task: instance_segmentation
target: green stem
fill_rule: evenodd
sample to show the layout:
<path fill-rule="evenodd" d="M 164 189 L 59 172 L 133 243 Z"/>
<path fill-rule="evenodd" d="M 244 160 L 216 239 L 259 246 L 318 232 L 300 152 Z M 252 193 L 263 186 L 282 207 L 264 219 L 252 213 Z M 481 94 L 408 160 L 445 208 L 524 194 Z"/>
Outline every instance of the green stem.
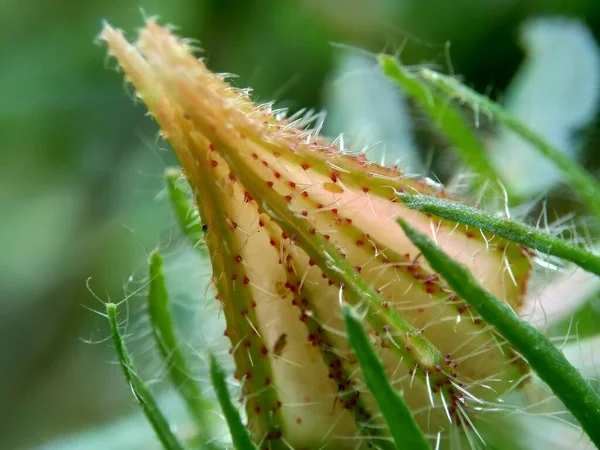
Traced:
<path fill-rule="evenodd" d="M 405 448 L 416 450 L 430 450 L 430 446 L 415 420 L 405 401 L 392 386 L 388 379 L 381 361 L 371 346 L 367 335 L 362 326 L 360 321 L 350 307 L 346 305 L 343 309 L 345 324 L 349 342 L 356 355 L 368 389 L 373 394 L 390 432 L 398 449 Z"/>
<path fill-rule="evenodd" d="M 584 269 L 600 276 L 600 257 L 581 248 L 529 226 L 512 220 L 497 217 L 488 213 L 466 205 L 434 197 L 417 194 L 397 193 L 398 198 L 409 208 L 431 214 L 449 220 L 461 223 L 485 230 L 507 239 L 524 245 L 544 253 L 570 261 Z"/>
<path fill-rule="evenodd" d="M 206 257 L 208 255 L 206 245 L 204 241 L 204 232 L 202 224 L 196 208 L 190 202 L 188 196 L 177 184 L 181 174 L 181 169 L 167 168 L 164 175 L 170 202 L 174 213 L 182 233 L 189 241 L 192 245 L 194 249 L 198 250 L 200 254 Z"/>
<path fill-rule="evenodd" d="M 439 129 L 450 141 L 466 164 L 472 168 L 475 173 L 479 175 L 480 184 L 491 180 L 497 180 L 501 178 L 489 159 L 484 147 L 477 136 L 463 118 L 459 110 L 455 107 L 436 89 L 432 89 L 417 76 L 407 70 L 393 57 L 386 55 L 379 55 L 378 60 L 385 75 L 391 79 L 405 92 L 412 97 L 423 110 L 432 118 Z"/>
<path fill-rule="evenodd" d="M 476 310 L 485 321 L 496 328 L 499 333 L 519 351 L 537 373 L 540 378 L 547 383 L 552 390 L 579 422 L 584 430 L 596 445 L 600 447 L 600 396 L 546 336 L 516 315 L 508 306 L 483 289 L 465 267 L 453 260 L 440 249 L 429 237 L 413 228 L 400 218 L 399 222 L 407 236 L 417 246 L 434 270 L 440 274 L 457 294 Z"/>
<path fill-rule="evenodd" d="M 239 412 L 235 407 L 231 399 L 227 388 L 225 374 L 223 370 L 214 355 L 210 354 L 210 371 L 211 379 L 224 415 L 230 430 L 234 447 L 238 450 L 256 450 L 256 446 L 253 444 L 248 432 L 242 421 Z"/>
<path fill-rule="evenodd" d="M 588 207 L 600 221 L 600 183 L 583 168 L 558 149 L 549 143 L 540 135 L 496 103 L 484 96 L 467 87 L 451 77 L 423 68 L 420 72 L 422 77 L 434 86 L 447 94 L 468 104 L 477 111 L 490 115 L 527 141 L 542 155 L 553 163 L 565 176 Z"/>
<path fill-rule="evenodd" d="M 134 367 L 119 330 L 116 314 L 117 305 L 112 303 L 107 303 L 106 308 L 107 316 L 110 324 L 113 341 L 117 355 L 119 361 L 124 375 L 137 401 L 140 405 L 144 413 L 157 435 L 160 441 L 166 450 L 183 450 L 184 447 L 179 440 L 172 432 L 168 422 L 160 410 L 158 405 L 148 387 L 137 374 Z"/>
<path fill-rule="evenodd" d="M 195 421 L 203 440 L 203 446 L 213 448 L 209 443 L 208 433 L 211 427 L 206 418 L 206 411 L 210 410 L 211 406 L 203 396 L 190 371 L 174 328 L 173 318 L 169 306 L 169 299 L 162 267 L 163 263 L 162 257 L 158 251 L 152 251 L 150 258 L 150 281 L 147 299 L 148 311 L 154 337 L 160 352 L 166 364 L 169 376 L 173 384 L 178 390 Z"/>

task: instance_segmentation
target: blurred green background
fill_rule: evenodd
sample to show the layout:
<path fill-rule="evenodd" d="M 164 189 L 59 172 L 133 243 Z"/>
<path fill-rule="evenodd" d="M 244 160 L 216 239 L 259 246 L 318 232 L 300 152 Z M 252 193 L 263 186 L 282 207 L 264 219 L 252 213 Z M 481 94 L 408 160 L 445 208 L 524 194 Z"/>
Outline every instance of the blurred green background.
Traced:
<path fill-rule="evenodd" d="M 426 0 L 311 0 L 285 1 L 248 0 L 102 1 L 97 2 L 0 0 L 0 449 L 37 448 L 52 439 L 115 420 L 136 410 L 131 396 L 115 363 L 104 318 L 90 311 L 103 309 L 90 290 L 103 300 L 121 301 L 144 277 L 147 253 L 156 246 L 177 248 L 179 240 L 168 205 L 161 193 L 163 167 L 174 162 L 171 152 L 156 137 L 156 125 L 146 117 L 143 106 L 132 101 L 131 91 L 96 41 L 103 19 L 125 30 L 131 38 L 146 14 L 177 26 L 179 34 L 197 39 L 212 70 L 239 74 L 236 85 L 253 87 L 259 101 L 275 100 L 294 111 L 302 107 L 327 108 L 333 117 L 328 129 L 336 132 L 363 119 L 376 125 L 362 139 L 388 138 L 400 147 L 418 145 L 425 160 L 432 155 L 435 174 L 443 178 L 453 174 L 453 159 L 443 157 L 447 149 L 418 112 L 392 105 L 369 104 L 369 98 L 394 99 L 390 91 L 365 91 L 378 83 L 373 77 L 356 84 L 331 82 L 340 74 L 364 69 L 344 46 L 358 47 L 373 52 L 400 52 L 404 64 L 426 64 L 460 74 L 474 87 L 501 100 L 517 73 L 524 82 L 511 88 L 516 99 L 530 80 L 524 67 L 523 26 L 532 18 L 564 16 L 578 19 L 595 39 L 600 38 L 600 3 L 596 0 Z M 575 105 L 585 116 L 564 126 L 580 158 L 593 172 L 598 168 L 597 85 L 597 67 L 593 65 L 584 81 L 568 78 L 580 70 L 571 64 L 596 57 L 593 49 L 572 52 L 572 61 L 546 54 L 545 74 L 566 71 L 558 90 L 592 83 L 590 89 L 579 93 L 583 100 L 562 99 L 561 112 L 569 111 L 571 101 L 591 101 L 591 105 Z M 553 197 L 557 210 L 574 207 L 559 187 Z M 418 170 L 418 157 L 407 151 L 402 157 Z M 544 85 L 539 73 L 533 85 Z M 491 140 L 491 128 L 482 130 Z M 149 352 L 141 342 L 140 353 Z M 387 130 L 375 129 L 384 122 Z"/>

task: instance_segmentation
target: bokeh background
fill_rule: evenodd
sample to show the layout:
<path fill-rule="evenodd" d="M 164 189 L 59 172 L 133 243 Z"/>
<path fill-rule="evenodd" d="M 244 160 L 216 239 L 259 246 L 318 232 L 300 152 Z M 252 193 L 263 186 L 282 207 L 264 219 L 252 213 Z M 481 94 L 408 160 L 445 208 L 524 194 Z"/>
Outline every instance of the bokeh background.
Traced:
<path fill-rule="evenodd" d="M 377 75 L 369 56 L 356 50 L 398 52 L 406 65 L 426 65 L 460 74 L 475 88 L 505 102 L 597 174 L 600 162 L 597 114 L 599 81 L 597 41 L 600 36 L 600 3 L 596 0 L 370 0 L 299 0 L 295 1 L 237 0 L 106 0 L 93 2 L 65 0 L 0 0 L 0 449 L 58 448 L 91 448 L 68 437 L 135 417 L 136 406 L 115 362 L 104 318 L 93 312 L 102 310 L 101 300 L 121 301 L 142 285 L 149 251 L 158 246 L 174 253 L 185 252 L 163 193 L 162 171 L 175 160 L 165 144 L 156 139 L 156 125 L 146 117 L 143 106 L 132 101 L 131 88 L 125 85 L 96 39 L 104 20 L 126 30 L 132 38 L 146 15 L 177 26 L 180 34 L 198 40 L 213 71 L 237 73 L 236 85 L 253 87 L 257 100 L 273 100 L 294 111 L 302 107 L 328 110 L 331 120 L 325 124 L 330 133 L 356 130 L 355 140 L 384 140 L 389 144 L 386 158 L 398 156 L 415 171 L 446 179 L 457 170 L 452 151 L 414 107 Z M 536 164 L 535 158 L 523 167 L 532 197 L 539 194 L 534 186 L 547 178 L 552 212 L 581 211 L 571 194 Z M 598 302 L 594 298 L 586 307 L 581 333 L 597 332 Z M 492 148 L 504 139 L 490 124 L 482 123 L 482 132 Z M 178 268 L 186 276 L 207 279 L 186 259 Z M 134 345 L 143 360 L 151 350 L 146 333 Z M 101 448 L 138 448 L 133 444 L 112 444 Z M 202 282 L 193 288 L 196 296 L 202 297 Z M 518 142 L 502 144 L 521 151 Z M 161 378 L 151 363 L 149 373 Z M 132 312 L 138 298 L 131 296 Z M 139 432 L 152 433 L 142 424 Z M 555 21 L 560 16 L 576 21 Z"/>

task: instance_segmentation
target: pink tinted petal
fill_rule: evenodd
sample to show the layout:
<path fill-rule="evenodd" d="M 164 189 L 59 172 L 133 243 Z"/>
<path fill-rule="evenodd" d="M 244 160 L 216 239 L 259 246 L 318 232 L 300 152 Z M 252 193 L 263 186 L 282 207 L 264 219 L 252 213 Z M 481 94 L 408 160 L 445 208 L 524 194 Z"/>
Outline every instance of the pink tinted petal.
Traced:
<path fill-rule="evenodd" d="M 597 379 L 600 374 L 600 336 L 596 336 L 594 337 L 573 342 L 565 346 L 563 352 L 569 361 L 585 376 Z"/>
<path fill-rule="evenodd" d="M 515 414 L 504 429 L 504 433 L 509 445 L 502 447 L 518 450 L 540 449 L 549 450 L 562 450 L 566 449 L 577 450 L 592 450 L 595 448 L 583 431 L 575 425 L 545 416 L 537 415 L 533 415 Z M 512 430 L 507 435 L 506 428 Z M 498 420 L 498 425 L 502 424 L 502 420 Z"/>
<path fill-rule="evenodd" d="M 534 290 L 526 299 L 521 316 L 532 324 L 540 328 L 546 328 L 569 316 L 589 299 L 592 295 L 600 290 L 600 278 L 581 269 L 577 268 L 567 273 L 544 274 L 551 282 L 538 290 Z"/>

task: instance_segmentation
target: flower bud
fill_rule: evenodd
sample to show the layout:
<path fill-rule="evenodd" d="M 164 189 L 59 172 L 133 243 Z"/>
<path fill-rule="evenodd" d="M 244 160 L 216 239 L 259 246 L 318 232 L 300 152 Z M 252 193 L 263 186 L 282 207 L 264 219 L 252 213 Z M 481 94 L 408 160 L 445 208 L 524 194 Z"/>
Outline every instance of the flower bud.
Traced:
<path fill-rule="evenodd" d="M 476 229 L 441 220 L 407 208 L 395 199 L 399 190 L 445 197 L 445 192 L 432 184 L 403 176 L 397 169 L 373 165 L 361 154 L 353 156 L 346 151 L 341 138 L 331 143 L 266 105 L 254 105 L 247 90 L 234 89 L 195 58 L 185 42 L 150 20 L 132 45 L 119 32 L 107 25 L 101 35 L 161 128 L 162 135 L 170 142 L 195 193 L 213 269 L 213 279 L 224 313 L 238 380 L 242 386 L 249 427 L 260 448 L 356 448 L 359 443 L 386 439 L 387 434 L 375 402 L 362 382 L 359 367 L 345 336 L 339 303 L 350 302 L 365 316 L 365 325 L 395 387 L 401 392 L 423 430 L 433 436 L 457 423 L 468 426 L 473 407 L 496 401 L 506 390 L 514 387 L 528 370 L 522 359 L 434 274 L 395 221 L 400 217 L 434 238 L 445 252 L 468 267 L 486 289 L 518 311 L 530 269 L 529 255 L 521 247 Z"/>

